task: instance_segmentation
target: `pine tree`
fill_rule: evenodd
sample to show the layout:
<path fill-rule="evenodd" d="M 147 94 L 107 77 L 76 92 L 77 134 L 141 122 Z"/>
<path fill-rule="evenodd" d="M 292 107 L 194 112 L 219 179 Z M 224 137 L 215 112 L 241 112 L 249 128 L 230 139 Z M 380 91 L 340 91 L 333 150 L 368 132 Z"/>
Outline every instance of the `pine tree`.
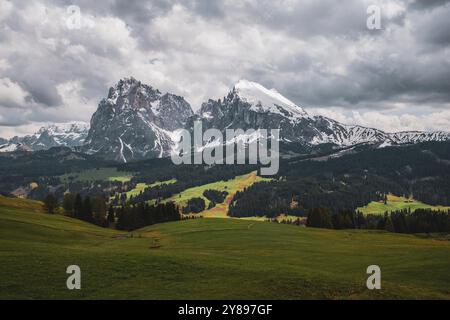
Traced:
<path fill-rule="evenodd" d="M 79 219 L 82 219 L 83 211 L 83 202 L 82 198 L 80 194 L 77 194 L 75 198 L 73 209 L 74 218 L 75 217 Z"/>
<path fill-rule="evenodd" d="M 126 212 L 124 206 L 122 205 L 120 209 L 118 211 L 117 217 L 117 221 L 116 228 L 119 230 L 127 230 L 128 226 L 127 225 L 127 221 Z"/>
<path fill-rule="evenodd" d="M 331 211 L 330 209 L 325 207 L 320 207 L 322 208 L 315 208 L 310 210 L 308 214 L 307 222 L 307 226 L 309 227 L 324 228 L 333 228 Z"/>
<path fill-rule="evenodd" d="M 71 193 L 65 193 L 64 196 L 63 202 L 63 206 L 65 213 L 71 216 L 75 215 L 74 214 L 74 208 L 75 196 Z"/>
<path fill-rule="evenodd" d="M 93 220 L 92 212 L 92 208 L 91 201 L 89 196 L 86 196 L 83 202 L 82 216 L 82 220 L 84 220 L 90 222 Z"/>
<path fill-rule="evenodd" d="M 108 211 L 107 220 L 110 223 L 114 223 L 115 221 L 115 217 L 114 208 L 111 206 L 110 206 Z"/>
<path fill-rule="evenodd" d="M 44 200 L 44 209 L 47 213 L 52 214 L 54 214 L 56 211 L 58 207 L 58 202 L 56 197 L 52 194 L 48 194 Z"/>
<path fill-rule="evenodd" d="M 106 224 L 106 203 L 103 197 L 97 197 L 92 200 L 92 204 L 93 218 L 95 223 L 100 226 L 105 226 Z"/>
<path fill-rule="evenodd" d="M 391 217 L 387 215 L 385 219 L 385 230 L 389 232 L 395 232 L 394 226 L 392 222 Z"/>

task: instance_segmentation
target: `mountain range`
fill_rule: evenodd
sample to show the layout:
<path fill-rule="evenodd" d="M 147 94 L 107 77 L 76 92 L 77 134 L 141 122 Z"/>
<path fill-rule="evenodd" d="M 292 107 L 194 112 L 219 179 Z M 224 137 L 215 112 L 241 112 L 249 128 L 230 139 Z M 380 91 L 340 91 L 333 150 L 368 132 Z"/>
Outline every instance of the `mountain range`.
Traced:
<path fill-rule="evenodd" d="M 89 132 L 89 124 L 82 122 L 69 122 L 71 123 L 55 124 L 51 124 L 41 127 L 35 134 L 23 136 L 22 137 L 16 136 L 8 140 L 4 139 L 0 139 L 0 152 L 29 151 L 47 150 L 53 147 L 61 146 L 73 148 L 83 145 Z"/>
<path fill-rule="evenodd" d="M 215 128 L 223 131 L 227 129 L 269 129 L 280 128 L 281 141 L 285 144 L 294 146 L 311 147 L 327 144 L 337 148 L 347 147 L 364 143 L 383 147 L 392 145 L 411 144 L 429 141 L 450 141 L 450 132 L 422 132 L 416 131 L 389 133 L 376 129 L 355 125 L 346 125 L 327 117 L 311 115 L 303 108 L 297 105 L 273 89 L 268 89 L 257 83 L 245 80 L 239 81 L 224 98 L 205 102 L 195 114 L 190 105 L 183 97 L 170 93 L 164 93 L 133 78 L 125 78 L 109 89 L 107 97 L 100 102 L 98 108 L 91 118 L 90 125 L 78 122 L 58 125 L 50 125 L 43 127 L 33 135 L 8 139 L 0 139 L 0 152 L 33 151 L 48 149 L 57 146 L 71 147 L 85 153 L 98 155 L 105 159 L 123 162 L 168 156 L 173 148 L 174 131 L 181 128 L 192 128 L 194 120 L 202 120 L 204 129 Z"/>

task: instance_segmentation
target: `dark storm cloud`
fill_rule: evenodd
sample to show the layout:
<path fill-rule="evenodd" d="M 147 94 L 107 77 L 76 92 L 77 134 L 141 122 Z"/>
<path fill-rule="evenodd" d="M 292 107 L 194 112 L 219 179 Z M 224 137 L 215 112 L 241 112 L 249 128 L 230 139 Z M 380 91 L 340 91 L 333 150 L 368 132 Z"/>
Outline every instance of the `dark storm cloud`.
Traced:
<path fill-rule="evenodd" d="M 352 110 L 376 105 L 376 109 L 392 108 L 393 102 L 406 102 L 416 104 L 433 104 L 439 107 L 441 103 L 448 103 L 450 99 L 450 63 L 441 61 L 442 64 L 420 64 L 412 57 L 401 57 L 387 58 L 378 62 L 370 61 L 363 61 L 352 63 L 347 70 L 347 75 L 335 75 L 321 72 L 317 70 L 307 73 L 310 76 L 289 82 L 285 89 L 289 96 L 308 105 L 325 107 L 329 105 L 346 107 Z"/>
<path fill-rule="evenodd" d="M 278 71 L 289 70 L 305 75 L 300 77 L 293 76 L 283 87 L 285 93 L 300 104 L 325 107 L 330 106 L 339 106 L 351 109 L 365 108 L 376 104 L 378 109 L 391 108 L 395 102 L 422 103 L 439 107 L 443 103 L 450 102 L 450 63 L 441 49 L 436 52 L 430 52 L 428 44 L 446 47 L 450 42 L 450 6 L 444 6 L 449 1 L 433 1 L 427 5 L 417 3 L 415 8 L 435 8 L 433 12 L 426 16 L 421 13 L 412 17 L 413 33 L 413 48 L 401 49 L 399 44 L 385 42 L 386 47 L 374 48 L 379 54 L 364 58 L 360 57 L 346 66 L 345 75 L 331 73 L 323 68 L 323 64 L 314 63 L 314 58 L 287 59 L 278 64 Z M 289 20 L 290 14 L 281 18 L 275 10 L 267 17 L 267 21 L 278 21 L 270 26 L 280 28 L 287 27 L 291 33 L 296 27 L 298 35 L 303 39 L 313 36 L 364 36 L 371 35 L 365 26 L 366 13 L 361 9 L 362 3 L 342 7 L 331 6 L 330 2 L 324 1 L 294 12 L 298 21 Z M 276 86 L 279 80 L 272 78 L 259 69 L 254 69 L 249 73 L 256 78 L 260 77 L 268 86 Z M 402 27 L 407 14 L 406 11 L 387 20 L 383 18 L 383 28 L 392 24 Z M 364 28 L 360 25 L 364 20 Z M 285 26 L 284 21 L 289 21 Z"/>
<path fill-rule="evenodd" d="M 278 5 L 272 1 L 264 0 L 266 1 L 259 1 L 248 6 L 248 13 L 247 18 L 253 18 L 262 24 L 274 28 L 287 30 L 292 35 L 298 37 L 308 37 L 320 35 L 325 35 L 329 36 L 336 35 L 341 35 L 352 36 L 367 31 L 366 24 L 366 6 L 361 2 L 351 0 L 349 4 L 343 5 L 334 1 L 308 1 L 304 3 L 299 2 L 295 4 L 288 10 Z"/>
<path fill-rule="evenodd" d="M 450 45 L 450 4 L 437 8 L 433 10 L 433 12 L 426 17 L 418 21 L 418 22 L 414 29 L 417 37 L 421 42 L 431 44 L 435 46 L 441 46 L 445 47 Z"/>
<path fill-rule="evenodd" d="M 134 0 L 124 1 L 117 0 L 112 3 L 111 8 L 111 13 L 116 16 L 121 18 L 129 24 L 133 26 L 141 24 L 147 24 L 153 19 L 157 17 L 165 14 L 172 6 L 173 2 L 171 1 L 158 0 L 149 2 L 147 1 Z"/>
<path fill-rule="evenodd" d="M 437 7 L 442 6 L 446 4 L 450 3 L 450 0 L 415 0 L 410 4 L 410 8 L 413 9 L 417 10 L 430 9 Z"/>
<path fill-rule="evenodd" d="M 149 1 L 133 0 L 126 1 L 116 0 L 110 5 L 111 13 L 126 20 L 130 25 L 147 23 L 151 20 L 165 14 L 176 4 L 182 5 L 201 16 L 208 17 L 222 17 L 224 13 L 222 10 L 222 5 L 223 1 L 219 0 L 192 0 L 194 1 L 159 0 Z"/>
<path fill-rule="evenodd" d="M 267 27 L 287 31 L 292 37 L 307 38 L 321 36 L 327 37 L 338 36 L 354 38 L 363 36 L 369 34 L 373 35 L 377 33 L 369 30 L 366 25 L 368 4 L 363 1 L 357 0 L 348 0 L 344 2 L 338 2 L 333 0 L 289 2 L 285 5 L 279 2 L 270 0 L 263 0 L 255 2 L 248 2 L 245 8 L 245 18 L 249 21 L 255 21 L 260 24 Z M 403 24 L 405 15 L 401 14 L 400 15 L 391 17 L 383 16 L 383 23 L 385 27 L 391 24 Z"/>
<path fill-rule="evenodd" d="M 55 87 L 55 84 L 50 80 L 43 77 L 38 76 L 36 77 L 31 77 L 23 81 L 22 80 L 22 85 L 31 95 L 33 101 L 50 107 L 61 106 L 62 100 Z"/>
<path fill-rule="evenodd" d="M 196 1 L 191 1 L 189 6 L 194 10 L 200 14 L 201 16 L 209 18 L 219 18 L 224 17 L 225 13 L 223 7 L 223 1 L 219 0 L 194 0 Z"/>

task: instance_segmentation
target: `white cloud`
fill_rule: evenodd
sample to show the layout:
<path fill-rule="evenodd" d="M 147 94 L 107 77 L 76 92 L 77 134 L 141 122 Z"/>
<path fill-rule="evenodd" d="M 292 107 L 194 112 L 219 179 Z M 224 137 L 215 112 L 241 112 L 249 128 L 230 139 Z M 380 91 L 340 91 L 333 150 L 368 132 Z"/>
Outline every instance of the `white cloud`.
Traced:
<path fill-rule="evenodd" d="M 11 81 L 9 78 L 0 78 L 0 106 L 7 108 L 27 108 L 27 103 L 26 98 L 27 100 L 28 93 L 16 83 Z"/>

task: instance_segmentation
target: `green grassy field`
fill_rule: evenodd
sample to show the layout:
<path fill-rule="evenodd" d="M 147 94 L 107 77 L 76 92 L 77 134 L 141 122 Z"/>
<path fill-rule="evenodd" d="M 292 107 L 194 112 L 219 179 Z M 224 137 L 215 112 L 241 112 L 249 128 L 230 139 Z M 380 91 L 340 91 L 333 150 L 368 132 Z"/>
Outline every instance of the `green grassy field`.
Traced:
<path fill-rule="evenodd" d="M 383 202 L 372 202 L 366 206 L 356 209 L 366 215 L 369 214 L 375 214 L 382 215 L 386 212 L 390 212 L 400 210 L 409 209 L 413 212 L 418 209 L 448 210 L 450 210 L 450 207 L 437 206 L 433 206 L 422 203 L 413 199 L 408 199 L 403 197 L 399 197 L 392 195 L 388 195 L 388 200 L 386 204 Z"/>
<path fill-rule="evenodd" d="M 13 205 L 4 201 L 0 206 L 0 299 L 250 299 L 380 299 L 429 298 L 450 299 L 450 242 L 436 239 L 425 239 L 417 236 L 365 231 L 339 231 L 301 228 L 293 226 L 233 219 L 198 219 L 157 225 L 117 237 L 120 232 L 104 229 L 62 216 L 41 214 L 36 203 L 31 204 L 31 210 L 25 203 Z M 366 267 L 373 264 L 380 265 L 382 272 L 382 290 L 374 292 L 366 289 Z M 66 289 L 66 266 L 75 264 L 81 266 L 82 290 L 70 291 Z"/>
<path fill-rule="evenodd" d="M 115 168 L 100 168 L 96 169 L 85 170 L 80 172 L 67 174 L 60 176 L 60 179 L 64 182 L 68 182 L 72 180 L 76 182 L 80 182 L 99 181 L 99 180 L 106 181 L 116 181 L 124 183 L 130 181 L 133 176 L 133 173 L 119 171 Z"/>

